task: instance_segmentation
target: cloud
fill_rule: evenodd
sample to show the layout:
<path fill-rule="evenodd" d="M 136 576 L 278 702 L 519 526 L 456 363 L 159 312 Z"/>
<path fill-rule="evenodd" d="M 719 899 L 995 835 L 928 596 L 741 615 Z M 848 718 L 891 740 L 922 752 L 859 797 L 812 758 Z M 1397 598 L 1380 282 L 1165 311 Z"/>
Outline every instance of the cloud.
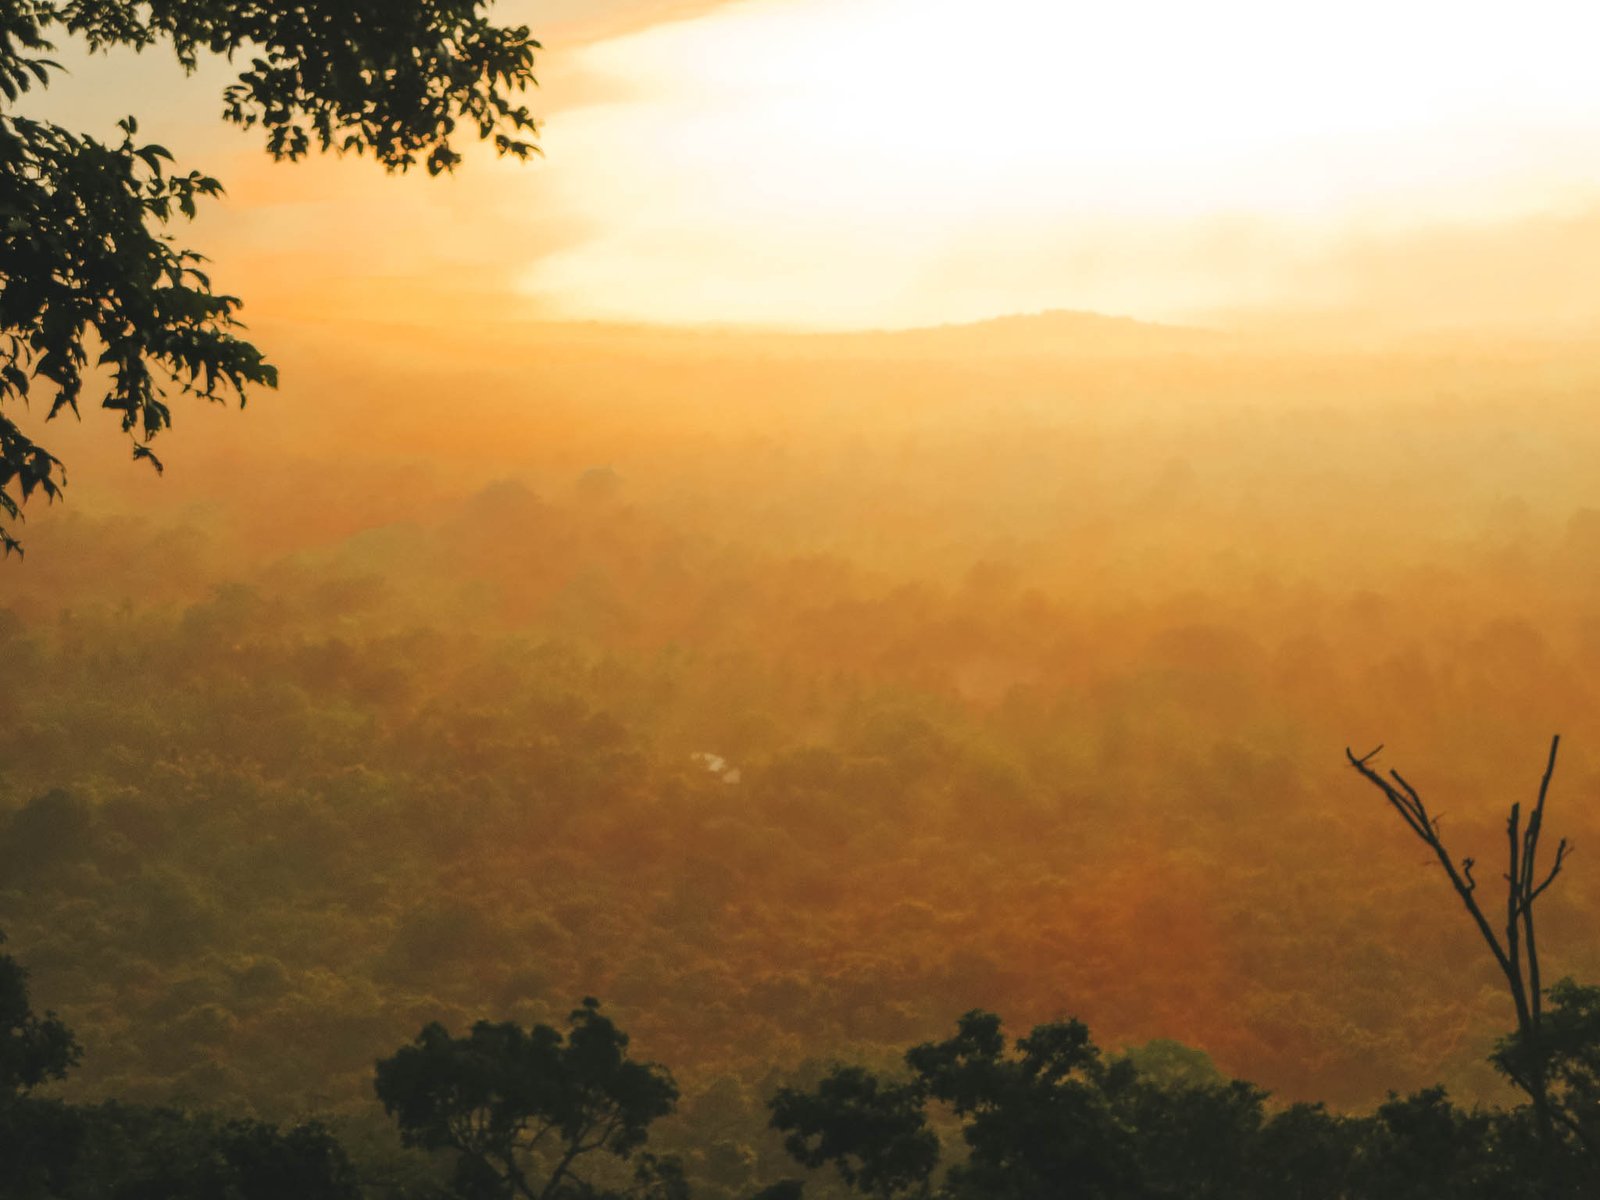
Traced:
<path fill-rule="evenodd" d="M 1600 162 L 1591 151 L 1600 125 L 1600 84 L 1581 61 L 1594 20 L 1581 5 L 1542 0 L 1510 22 L 1493 6 L 1356 2 L 1331 23 L 1323 11 L 1241 0 L 1205 7 L 1149 0 L 1105 10 L 1001 0 L 980 12 L 942 0 L 754 0 L 588 45 L 567 62 L 546 137 L 551 169 L 544 200 L 561 213 L 582 213 L 593 235 L 530 263 L 520 286 L 548 307 L 583 317 L 820 325 L 906 325 L 1055 306 L 1164 316 L 1339 290 L 1334 279 L 1306 280 L 1357 240 L 1370 245 L 1430 229 L 1492 226 L 1563 210 L 1600 191 Z"/>
<path fill-rule="evenodd" d="M 251 299 L 253 314 L 447 310 L 464 296 L 545 316 L 826 327 L 909 326 L 1060 307 L 1174 320 L 1291 306 L 1380 314 L 1382 322 L 1587 322 L 1599 243 L 1593 214 L 1600 191 L 1600 78 L 1582 61 L 1598 20 L 1577 4 L 1535 0 L 1510 21 L 1499 6 L 1355 1 L 1330 23 L 1319 9 L 1236 0 L 1205 7 L 1155 0 L 1098 9 L 998 0 L 981 11 L 946 0 L 531 0 L 501 6 L 497 19 L 529 21 L 547 40 L 534 107 L 546 116 L 544 161 L 521 168 L 476 151 L 455 179 L 389 178 L 367 161 L 270 164 L 256 135 L 232 130 L 213 116 L 227 68 L 211 62 L 189 79 L 163 54 L 94 57 L 67 49 L 74 74 L 43 97 L 50 116 L 106 133 L 131 106 L 150 136 L 225 181 L 230 196 L 179 237 L 216 258 L 218 283 Z"/>

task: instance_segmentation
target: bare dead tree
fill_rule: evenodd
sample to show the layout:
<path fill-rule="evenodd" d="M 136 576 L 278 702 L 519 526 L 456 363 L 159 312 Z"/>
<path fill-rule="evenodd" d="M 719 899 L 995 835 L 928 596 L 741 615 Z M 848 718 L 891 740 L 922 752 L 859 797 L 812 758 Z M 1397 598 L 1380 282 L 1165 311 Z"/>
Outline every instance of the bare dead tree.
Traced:
<path fill-rule="evenodd" d="M 1536 861 L 1547 799 L 1561 737 L 1555 735 L 1534 807 L 1523 824 L 1521 803 L 1512 803 L 1507 822 L 1508 856 L 1503 926 L 1497 929 L 1479 902 L 1474 857 L 1454 858 L 1444 845 L 1438 816 L 1431 814 L 1415 788 L 1395 769 L 1382 776 L 1372 764 L 1382 745 L 1360 758 L 1347 748 L 1348 762 L 1383 795 L 1415 835 L 1432 850 L 1503 974 L 1516 1011 L 1517 1043 L 1524 1053 L 1500 1057 L 1511 1081 L 1529 1096 L 1547 1131 L 1558 1125 L 1584 1143 L 1588 1140 L 1575 1118 L 1552 1100 L 1541 1047 L 1542 989 L 1534 905 L 1559 875 L 1572 846 L 1562 837 L 1547 870 L 1542 875 Z"/>

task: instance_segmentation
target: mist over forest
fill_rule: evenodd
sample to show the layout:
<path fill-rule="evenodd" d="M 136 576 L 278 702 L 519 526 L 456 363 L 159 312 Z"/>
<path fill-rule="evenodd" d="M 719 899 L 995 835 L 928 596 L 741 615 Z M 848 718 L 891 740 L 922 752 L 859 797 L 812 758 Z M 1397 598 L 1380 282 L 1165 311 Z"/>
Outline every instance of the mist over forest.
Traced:
<path fill-rule="evenodd" d="M 0 646 L 12 683 L 0 697 L 0 920 L 40 1007 L 58 1011 L 85 1049 L 61 1096 L 214 1106 L 278 1121 L 310 1113 L 372 1123 L 371 1064 L 429 1021 L 551 1021 L 591 994 L 683 1085 L 686 1128 L 728 1109 L 759 1131 L 766 1092 L 837 1057 L 881 1063 L 976 1007 L 1022 1026 L 1076 1015 L 1112 1050 L 1170 1038 L 1275 1095 L 1355 1111 L 1438 1081 L 1462 1102 L 1509 1103 L 1512 1093 L 1483 1060 L 1510 1020 L 1502 984 L 1429 860 L 1343 759 L 1379 744 L 1445 815 L 1453 845 L 1495 855 L 1509 799 L 1531 797 L 1551 732 L 1567 734 L 1550 818 L 1581 850 L 1597 843 L 1600 496 L 1593 345 L 1434 338 L 1352 348 L 1053 314 L 900 334 L 818 335 L 484 324 L 466 353 L 406 327 L 260 329 L 299 388 L 232 414 L 194 410 L 165 442 L 166 477 L 128 467 L 91 428 L 56 436 L 78 477 L 65 504 L 29 506 L 26 561 L 4 567 Z M 1580 856 L 1546 900 L 1542 942 L 1550 976 L 1600 976 L 1600 879 Z"/>
<path fill-rule="evenodd" d="M 1593 1200 L 1600 1192 L 1600 697 L 1599 110 L 1592 12 L 1568 0 L 1499 11 L 1417 0 L 1324 12 L 1251 0 L 1100 6 L 877 0 L 0 0 L 0 1200 Z"/>

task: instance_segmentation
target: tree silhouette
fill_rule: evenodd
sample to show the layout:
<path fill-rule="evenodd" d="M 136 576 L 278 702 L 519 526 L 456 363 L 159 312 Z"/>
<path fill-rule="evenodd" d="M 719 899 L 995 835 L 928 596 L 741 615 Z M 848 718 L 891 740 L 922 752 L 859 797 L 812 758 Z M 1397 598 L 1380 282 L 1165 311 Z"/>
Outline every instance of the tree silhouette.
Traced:
<path fill-rule="evenodd" d="M 820 1082 L 814 1092 L 783 1087 L 771 1101 L 772 1126 L 786 1133 L 785 1148 L 798 1162 L 813 1169 L 832 1163 L 846 1184 L 866 1194 L 887 1200 L 899 1193 L 927 1194 L 929 1177 L 939 1158 L 939 1142 L 928 1126 L 925 1110 L 927 1091 L 920 1081 L 901 1084 L 887 1083 L 859 1067 L 839 1067 Z"/>
<path fill-rule="evenodd" d="M 630 1184 L 606 1190 L 592 1166 L 600 1162 L 613 1169 L 646 1143 L 650 1123 L 674 1110 L 679 1090 L 664 1067 L 627 1058 L 628 1039 L 590 998 L 571 1014 L 567 1035 L 541 1023 L 527 1031 L 512 1023 L 478 1022 L 466 1037 L 456 1038 L 436 1022 L 425 1027 L 414 1042 L 377 1064 L 375 1090 L 407 1145 L 457 1153 L 456 1190 L 462 1196 L 549 1200 L 631 1195 L 677 1200 L 686 1190 L 676 1162 L 642 1154 Z"/>
<path fill-rule="evenodd" d="M 1565 978 L 1548 989 L 1549 1006 L 1543 1013 L 1537 1046 L 1531 1049 L 1518 1034 L 1503 1039 L 1492 1060 L 1503 1072 L 1514 1078 L 1513 1071 L 1525 1071 L 1528 1059 L 1535 1056 L 1550 1103 L 1584 1151 L 1590 1188 L 1600 1183 L 1600 1157 L 1594 1149 L 1600 1145 L 1600 987 L 1580 985 Z"/>
<path fill-rule="evenodd" d="M 71 1031 L 53 1013 L 37 1014 L 32 1010 L 27 987 L 27 972 L 12 956 L 0 953 L 0 1196 L 40 1194 L 63 1183 L 78 1153 L 82 1135 L 72 1114 L 57 1102 L 36 1100 L 29 1094 L 43 1083 L 63 1078 L 80 1057 L 80 1049 Z"/>
<path fill-rule="evenodd" d="M 1041 1025 L 1009 1046 L 997 1015 L 975 1010 L 960 1017 L 954 1037 L 913 1047 L 904 1056 L 912 1078 L 903 1082 L 887 1082 L 858 1067 L 839 1066 L 812 1091 L 781 1089 L 771 1101 L 771 1126 L 786 1134 L 786 1148 L 795 1159 L 811 1169 L 832 1163 L 845 1183 L 862 1194 L 881 1198 L 938 1196 L 952 1200 L 1067 1200 L 1162 1194 L 1143 1173 L 1147 1165 L 1183 1175 L 1187 1196 L 1237 1194 L 1211 1191 L 1196 1181 L 1196 1163 L 1173 1151 L 1174 1140 L 1164 1135 L 1181 1122 L 1188 1132 L 1213 1122 L 1202 1097 L 1142 1086 L 1130 1062 L 1104 1060 L 1081 1021 L 1071 1020 Z M 927 1108 L 942 1105 L 959 1122 L 966 1152 L 934 1187 L 941 1143 L 928 1124 Z M 1219 1088 L 1224 1125 L 1259 1122 L 1260 1093 L 1245 1087 L 1237 1104 Z M 1141 1123 L 1159 1137 L 1158 1155 L 1141 1154 Z M 1219 1146 L 1232 1140 L 1211 1127 L 1205 1137 Z"/>
<path fill-rule="evenodd" d="M 1537 861 L 1547 799 L 1561 741 L 1558 734 L 1552 740 L 1534 806 L 1524 824 L 1521 803 L 1513 802 L 1506 821 L 1507 857 L 1503 922 L 1498 927 L 1480 904 L 1473 856 L 1457 860 L 1445 846 L 1438 817 L 1430 812 L 1417 790 L 1395 769 L 1382 776 L 1371 764 L 1382 746 L 1359 758 L 1347 748 L 1347 761 L 1381 793 L 1415 836 L 1431 849 L 1504 977 L 1513 1003 L 1517 1025 L 1515 1033 L 1503 1041 L 1492 1061 L 1529 1097 L 1548 1136 L 1564 1136 L 1577 1142 L 1592 1160 L 1596 1153 L 1593 1129 L 1551 1091 L 1552 1049 L 1545 1037 L 1544 999 L 1534 905 L 1560 874 L 1571 847 L 1566 838 L 1560 839 L 1546 870 Z M 1558 995 L 1573 998 L 1585 991 L 1570 985 Z"/>
<path fill-rule="evenodd" d="M 235 1200 L 354 1200 L 359 1191 L 346 1151 L 325 1127 L 313 1121 L 287 1130 L 252 1119 L 219 1120 L 209 1116 L 110 1102 L 88 1108 L 34 1095 L 40 1085 L 63 1078 L 81 1056 L 74 1034 L 52 1013 L 35 1014 L 28 995 L 26 970 L 9 955 L 0 955 L 0 1200 L 93 1196 L 119 1200 L 210 1200 L 222 1196 Z"/>
<path fill-rule="evenodd" d="M 1339 1116 L 1309 1103 L 1268 1111 L 1266 1092 L 1246 1082 L 1220 1077 L 1163 1078 L 1143 1073 L 1128 1055 L 1104 1058 L 1075 1019 L 1043 1025 L 1008 1046 L 995 1015 L 973 1011 L 959 1019 L 955 1037 L 908 1050 L 909 1079 L 890 1083 L 858 1067 L 838 1067 L 812 1090 L 780 1089 L 771 1102 L 772 1126 L 788 1134 L 785 1146 L 796 1160 L 811 1168 L 832 1164 L 846 1185 L 865 1196 L 914 1200 L 1377 1200 L 1578 1200 L 1595 1194 L 1592 1183 L 1534 1135 L 1527 1106 L 1508 1113 L 1458 1109 L 1440 1087 L 1390 1099 L 1370 1116 Z M 940 1144 L 927 1117 L 933 1107 L 944 1127 L 957 1123 L 965 1149 L 940 1173 Z M 1586 1050 L 1571 1059 L 1572 1088 L 1593 1087 L 1594 1042 L 1578 1038 Z M 789 1179 L 761 1196 L 796 1200 L 801 1186 Z M 1572 1020 L 1600 1020 L 1600 999 Z"/>
<path fill-rule="evenodd" d="M 0 1100 L 21 1097 L 47 1081 L 62 1079 L 80 1057 L 81 1051 L 71 1031 L 53 1013 L 35 1014 L 31 1007 L 27 986 L 27 972 L 12 956 L 0 954 Z M 4 935 L 0 933 L 0 945 L 5 941 Z"/>
<path fill-rule="evenodd" d="M 163 227 L 222 190 L 218 181 L 197 171 L 178 173 L 162 145 L 140 142 L 134 117 L 121 122 L 122 139 L 114 145 L 10 111 L 25 92 L 47 86 L 55 69 L 47 34 L 57 29 L 82 38 L 91 49 L 170 43 L 184 69 L 194 69 L 203 53 L 250 58 L 223 96 L 226 120 L 265 132 L 267 150 L 278 159 L 297 159 L 313 149 L 373 156 L 391 171 L 422 163 L 431 175 L 450 170 L 462 159 L 454 140 L 459 127 L 493 144 L 498 153 L 523 158 L 535 153 L 536 122 L 514 97 L 531 84 L 535 43 L 526 27 L 496 27 L 482 13 L 487 0 L 79 0 L 20 0 L 0 7 L 0 548 L 22 550 L 6 522 L 22 520 L 22 505 L 35 493 L 57 498 L 67 476 L 59 459 L 22 429 L 15 417 L 39 380 L 47 390 L 46 420 L 79 408 L 91 360 L 107 374 L 100 406 L 117 413 L 137 459 L 161 468 L 149 442 L 171 423 L 169 392 L 242 403 L 251 388 L 276 386 L 276 371 L 256 348 L 237 336 L 239 299 L 213 292 L 199 254 L 175 247 Z"/>

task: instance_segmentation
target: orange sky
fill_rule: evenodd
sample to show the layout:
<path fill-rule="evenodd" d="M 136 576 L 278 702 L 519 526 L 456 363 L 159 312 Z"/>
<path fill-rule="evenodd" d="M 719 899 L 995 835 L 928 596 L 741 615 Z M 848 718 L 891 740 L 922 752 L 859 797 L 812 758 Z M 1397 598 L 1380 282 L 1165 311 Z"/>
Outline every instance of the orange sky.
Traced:
<path fill-rule="evenodd" d="M 1149 0 L 1093 8 L 998 0 L 979 8 L 938 0 L 565 0 L 501 4 L 501 17 L 531 22 L 547 44 L 539 66 L 546 160 L 528 169 L 475 156 L 455 180 L 387 179 L 366 163 L 269 164 L 247 136 L 214 121 L 220 68 L 185 81 L 163 55 L 72 63 L 75 78 L 51 90 L 51 111 L 100 129 L 131 108 L 151 135 L 225 179 L 231 199 L 189 238 L 218 259 L 225 284 L 256 300 L 355 312 L 467 295 L 535 316 L 845 328 L 918 325 L 1061 307 L 1204 322 L 1298 308 L 1365 313 L 1392 324 L 1535 323 L 1587 326 L 1600 312 L 1588 285 L 1600 247 L 1600 81 L 1585 61 L 1600 23 L 1583 4 L 1542 0 L 1521 6 L 1513 22 L 1502 5 L 1355 1 L 1335 11 L 1242 0 L 1204 6 Z"/>

